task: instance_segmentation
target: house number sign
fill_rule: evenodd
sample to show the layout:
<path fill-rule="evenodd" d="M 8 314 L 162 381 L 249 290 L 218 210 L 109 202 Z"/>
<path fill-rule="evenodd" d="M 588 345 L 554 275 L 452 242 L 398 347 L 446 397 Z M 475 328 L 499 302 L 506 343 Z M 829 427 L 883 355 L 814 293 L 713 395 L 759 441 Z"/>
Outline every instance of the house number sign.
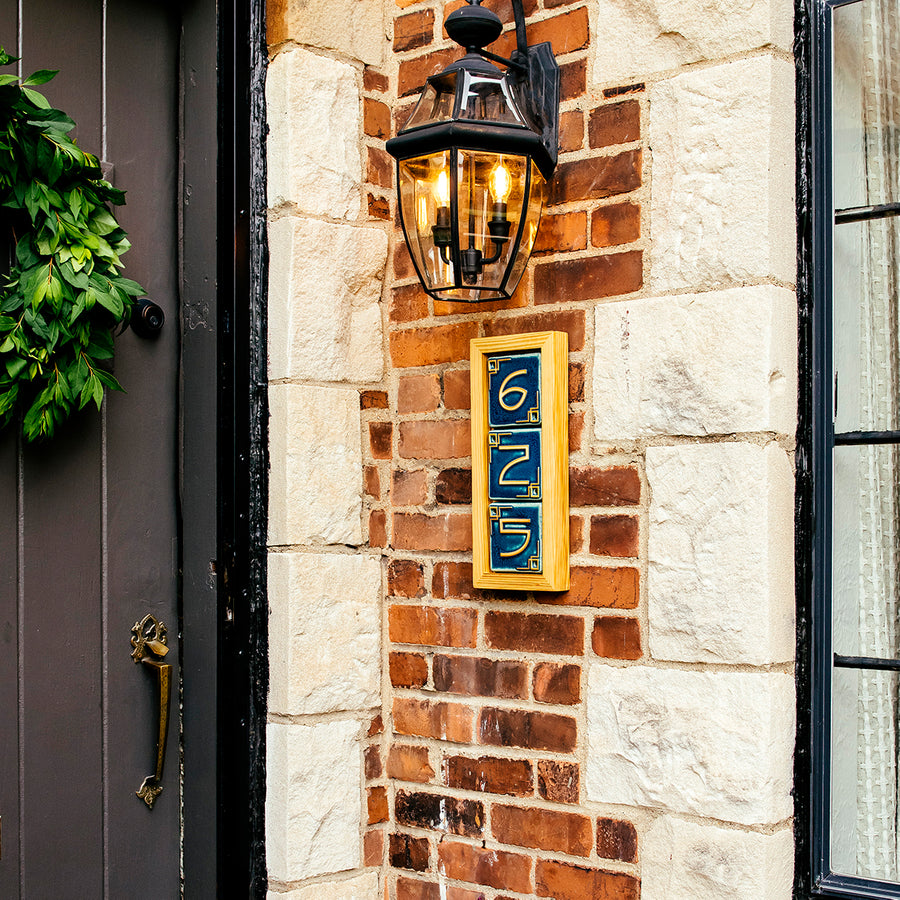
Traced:
<path fill-rule="evenodd" d="M 537 333 L 471 340 L 473 499 L 473 549 L 474 583 L 476 587 L 521 590 L 566 590 L 569 586 L 568 454 L 568 390 L 567 335 L 564 331 Z"/>

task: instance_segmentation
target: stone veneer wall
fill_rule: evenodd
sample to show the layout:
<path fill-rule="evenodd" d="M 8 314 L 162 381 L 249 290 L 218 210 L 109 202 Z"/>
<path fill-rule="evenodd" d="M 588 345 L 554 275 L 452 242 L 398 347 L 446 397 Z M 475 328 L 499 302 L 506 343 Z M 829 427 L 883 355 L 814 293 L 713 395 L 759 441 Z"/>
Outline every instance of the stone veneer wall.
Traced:
<path fill-rule="evenodd" d="M 792 458 L 796 392 L 794 264 L 792 3 L 782 0 L 711 3 L 706 0 L 525 0 L 531 41 L 551 40 L 563 70 L 562 154 L 532 265 L 508 307 L 434 303 L 419 289 L 394 215 L 393 168 L 382 142 L 407 115 L 415 88 L 453 57 L 440 23 L 462 0 L 285 0 L 270 4 L 270 360 L 272 423 L 268 860 L 274 897 L 408 900 L 635 899 L 786 900 L 791 895 L 793 696 Z M 468 341 L 471 337 L 553 328 L 569 332 L 572 590 L 557 595 L 474 591 L 471 585 Z M 485 0 L 509 23 L 509 0 Z"/>

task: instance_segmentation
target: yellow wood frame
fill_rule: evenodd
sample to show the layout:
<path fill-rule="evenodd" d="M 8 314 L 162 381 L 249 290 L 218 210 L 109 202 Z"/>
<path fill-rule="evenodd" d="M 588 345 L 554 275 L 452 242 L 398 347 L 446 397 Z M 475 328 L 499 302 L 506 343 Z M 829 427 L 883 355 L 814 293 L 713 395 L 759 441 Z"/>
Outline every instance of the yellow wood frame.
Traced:
<path fill-rule="evenodd" d="M 566 332 L 548 331 L 499 337 L 473 339 L 470 343 L 472 417 L 471 422 L 472 457 L 473 574 L 475 587 L 519 590 L 568 590 L 570 577 L 569 554 L 568 419 L 568 336 Z M 486 357 L 495 353 L 531 350 L 541 353 L 541 480 L 542 508 L 542 573 L 500 573 L 490 570 L 487 434 L 488 430 L 488 385 Z"/>

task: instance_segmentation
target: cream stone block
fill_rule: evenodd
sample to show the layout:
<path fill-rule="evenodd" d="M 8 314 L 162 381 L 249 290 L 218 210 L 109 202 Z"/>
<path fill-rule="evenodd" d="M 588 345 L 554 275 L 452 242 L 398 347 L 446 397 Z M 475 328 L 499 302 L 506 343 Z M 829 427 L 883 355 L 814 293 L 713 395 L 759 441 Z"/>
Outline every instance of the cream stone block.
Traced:
<path fill-rule="evenodd" d="M 590 667 L 587 704 L 588 726 L 587 798 L 593 802 L 660 808 L 677 813 L 708 817 L 748 825 L 776 824 L 790 817 L 794 734 L 794 683 L 790 675 L 774 672 L 689 671 L 640 666 L 616 667 L 597 663 Z"/>
<path fill-rule="evenodd" d="M 785 51 L 791 51 L 793 36 L 793 6 L 790 0 L 732 0 L 728 4 L 718 0 L 595 0 L 602 37 L 596 44 L 592 75 L 594 83 L 624 83 L 645 78 L 653 73 L 671 70 L 690 63 L 717 59 L 734 53 L 773 45 Z"/>
<path fill-rule="evenodd" d="M 269 483 L 269 543 L 273 545 L 309 543 L 358 544 L 362 543 L 362 457 L 360 428 L 359 391 L 348 388 L 274 384 L 269 387 L 270 424 L 269 441 L 271 465 Z"/>
<path fill-rule="evenodd" d="M 787 454 L 776 444 L 721 443 L 647 448 L 647 476 L 651 497 L 648 532 L 649 571 L 647 584 L 650 655 L 656 659 L 760 665 L 791 661 L 794 655 L 793 506 L 793 476 Z"/>
<path fill-rule="evenodd" d="M 357 70 L 351 65 L 298 48 L 280 53 L 269 65 L 266 83 L 267 115 L 270 131 L 267 141 L 268 201 L 273 208 L 285 203 L 295 204 L 301 212 L 313 215 L 359 219 L 362 208 L 361 103 Z"/>
<path fill-rule="evenodd" d="M 367 872 L 358 876 L 338 881 L 319 882 L 294 890 L 283 893 L 268 892 L 266 900 L 380 900 L 379 891 L 378 875 L 374 872 Z"/>
<path fill-rule="evenodd" d="M 790 62 L 765 55 L 696 70 L 656 84 L 650 91 L 650 142 L 652 150 L 653 180 L 651 191 L 651 252 L 650 289 L 655 292 L 710 289 L 770 278 L 793 284 L 796 276 L 794 176 L 795 140 L 794 103 L 794 67 Z"/>
<path fill-rule="evenodd" d="M 269 877 L 276 881 L 290 882 L 355 869 L 361 866 L 361 752 L 358 738 L 360 727 L 356 721 L 333 721 L 319 724 L 294 724 L 270 723 L 267 728 L 266 852 Z"/>
<path fill-rule="evenodd" d="M 269 283 L 269 377 L 357 383 L 380 381 L 383 372 L 382 319 L 379 305 L 388 253 L 388 236 L 382 229 L 291 217 L 274 220 L 269 227 L 270 264 Z"/>
<path fill-rule="evenodd" d="M 285 4 L 284 19 L 286 37 L 291 40 L 314 47 L 332 50 L 370 65 L 379 65 L 382 61 L 387 38 L 383 17 L 384 3 L 380 0 L 298 0 Z"/>
<path fill-rule="evenodd" d="M 381 566 L 377 559 L 356 554 L 289 553 L 268 554 L 270 691 L 268 708 L 270 712 L 288 715 L 312 714 L 367 709 L 380 704 L 380 624 Z"/>
<path fill-rule="evenodd" d="M 790 900 L 792 892 L 794 850 L 792 833 L 789 829 L 770 834 L 749 833 L 708 825 L 701 825 L 661 815 L 648 830 L 641 843 L 642 871 L 641 900 L 673 900 L 692 897 L 701 900 Z"/>
<path fill-rule="evenodd" d="M 627 440 L 656 435 L 700 435 L 766 431 L 794 434 L 796 423 L 796 297 L 791 290 L 765 285 L 697 294 L 649 298 L 598 305 L 596 312 L 593 397 L 595 435 L 598 441 Z"/>

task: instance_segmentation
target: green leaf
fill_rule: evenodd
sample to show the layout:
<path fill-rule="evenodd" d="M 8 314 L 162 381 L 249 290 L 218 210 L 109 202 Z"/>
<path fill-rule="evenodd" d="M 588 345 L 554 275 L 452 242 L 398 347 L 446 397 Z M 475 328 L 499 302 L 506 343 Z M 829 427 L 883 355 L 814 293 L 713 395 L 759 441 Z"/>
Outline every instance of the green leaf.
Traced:
<path fill-rule="evenodd" d="M 43 109 L 50 109 L 50 104 L 43 95 L 38 92 L 26 87 L 22 87 L 22 93 L 36 106 Z"/>
<path fill-rule="evenodd" d="M 46 83 L 53 79 L 58 74 L 58 70 L 47 70 L 45 69 L 34 72 L 23 81 L 23 85 L 41 85 Z"/>

